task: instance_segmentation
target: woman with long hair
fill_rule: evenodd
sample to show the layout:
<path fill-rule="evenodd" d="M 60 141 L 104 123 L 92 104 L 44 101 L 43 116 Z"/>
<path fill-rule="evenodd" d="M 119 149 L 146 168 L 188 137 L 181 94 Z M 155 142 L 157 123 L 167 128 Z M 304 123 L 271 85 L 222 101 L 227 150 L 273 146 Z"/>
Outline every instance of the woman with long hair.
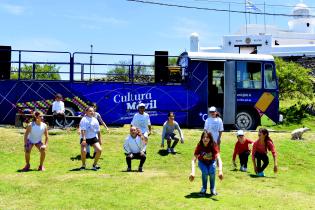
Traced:
<path fill-rule="evenodd" d="M 269 163 L 269 159 L 267 153 L 268 150 L 271 151 L 274 161 L 274 170 L 275 174 L 278 170 L 277 159 L 277 154 L 272 140 L 270 139 L 268 130 L 265 128 L 260 128 L 258 134 L 259 137 L 257 141 L 253 143 L 252 158 L 255 172 L 259 177 L 263 177 L 265 176 L 264 171 L 266 167 L 267 167 Z M 260 164 L 263 163 L 262 165 Z"/>
<path fill-rule="evenodd" d="M 195 175 L 195 163 L 198 158 L 198 165 L 201 171 L 202 175 L 202 187 L 200 193 L 201 197 L 206 195 L 208 177 L 210 177 L 210 190 L 211 196 L 217 195 L 216 189 L 215 186 L 216 164 L 218 161 L 218 165 L 219 173 L 218 175 L 220 180 L 224 179 L 223 178 L 222 167 L 222 162 L 220 156 L 218 145 L 215 142 L 213 138 L 211 133 L 204 131 L 201 136 L 200 140 L 195 149 L 194 156 L 192 160 L 192 172 L 189 178 L 191 182 L 192 180 L 193 182 Z"/>

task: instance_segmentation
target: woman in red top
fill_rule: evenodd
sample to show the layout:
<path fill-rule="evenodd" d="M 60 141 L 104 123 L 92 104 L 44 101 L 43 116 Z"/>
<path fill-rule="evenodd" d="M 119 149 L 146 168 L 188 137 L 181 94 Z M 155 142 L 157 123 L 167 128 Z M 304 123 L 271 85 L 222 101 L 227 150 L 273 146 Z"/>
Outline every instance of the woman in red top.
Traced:
<path fill-rule="evenodd" d="M 252 157 L 255 172 L 258 176 L 263 177 L 264 175 L 264 169 L 268 166 L 269 162 L 269 159 L 267 155 L 267 150 L 271 151 L 273 156 L 274 162 L 274 172 L 276 173 L 278 169 L 277 162 L 277 156 L 275 148 L 273 143 L 269 136 L 269 134 L 268 130 L 264 128 L 260 128 L 258 133 L 259 139 L 253 144 Z M 261 160 L 263 163 L 262 167 L 261 165 Z"/>
<path fill-rule="evenodd" d="M 247 170 L 248 156 L 250 155 L 250 151 L 249 144 L 252 144 L 253 142 L 253 141 L 244 137 L 244 131 L 242 130 L 238 130 L 237 134 L 237 138 L 238 140 L 235 145 L 233 156 L 233 164 L 235 168 L 237 167 L 236 165 L 235 158 L 236 160 L 236 155 L 239 155 L 240 165 L 240 171 L 246 172 Z"/>
<path fill-rule="evenodd" d="M 195 169 L 194 171 L 196 159 L 197 160 L 198 158 L 198 165 L 201 171 L 202 175 L 202 187 L 200 193 L 201 196 L 205 196 L 206 194 L 208 176 L 210 176 L 210 191 L 212 196 L 217 195 L 215 187 L 216 162 L 218 161 L 219 174 L 219 178 L 222 180 L 223 179 L 222 166 L 222 162 L 220 157 L 218 145 L 216 144 L 215 143 L 211 133 L 204 131 L 201 136 L 201 138 L 195 150 L 194 155 L 192 162 L 192 172 L 189 178 L 192 182 L 194 180 L 195 174 Z"/>

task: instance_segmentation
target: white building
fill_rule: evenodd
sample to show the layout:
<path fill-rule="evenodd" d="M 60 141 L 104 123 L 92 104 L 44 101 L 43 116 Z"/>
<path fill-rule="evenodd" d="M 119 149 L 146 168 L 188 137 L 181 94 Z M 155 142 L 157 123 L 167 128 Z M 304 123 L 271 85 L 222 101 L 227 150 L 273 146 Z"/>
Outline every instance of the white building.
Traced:
<path fill-rule="evenodd" d="M 309 7 L 303 3 L 298 3 L 293 10 L 293 15 L 295 15 L 292 19 L 288 21 L 288 30 L 281 29 L 275 26 L 269 25 L 249 24 L 241 28 L 233 35 L 229 35 L 223 36 L 223 42 L 221 47 L 203 47 L 199 46 L 199 34 L 193 33 L 190 38 L 190 50 L 193 52 L 213 52 L 236 53 L 248 53 L 271 54 L 276 56 L 285 57 L 297 56 L 300 57 L 315 57 L 315 18 L 311 17 L 311 12 Z"/>

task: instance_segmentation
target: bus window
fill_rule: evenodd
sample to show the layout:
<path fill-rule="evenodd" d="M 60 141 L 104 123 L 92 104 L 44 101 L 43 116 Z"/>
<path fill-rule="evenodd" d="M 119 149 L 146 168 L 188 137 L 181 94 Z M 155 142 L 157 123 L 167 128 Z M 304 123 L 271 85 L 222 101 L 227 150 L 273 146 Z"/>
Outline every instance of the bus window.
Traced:
<path fill-rule="evenodd" d="M 276 89 L 276 77 L 274 73 L 273 72 L 273 65 L 271 64 L 265 64 L 264 67 L 265 67 L 264 70 L 264 88 L 267 89 Z"/>
<path fill-rule="evenodd" d="M 262 81 L 261 70 L 261 63 L 248 62 L 240 61 L 242 62 L 237 62 L 237 88 L 250 89 L 261 89 L 262 85 L 261 86 Z"/>

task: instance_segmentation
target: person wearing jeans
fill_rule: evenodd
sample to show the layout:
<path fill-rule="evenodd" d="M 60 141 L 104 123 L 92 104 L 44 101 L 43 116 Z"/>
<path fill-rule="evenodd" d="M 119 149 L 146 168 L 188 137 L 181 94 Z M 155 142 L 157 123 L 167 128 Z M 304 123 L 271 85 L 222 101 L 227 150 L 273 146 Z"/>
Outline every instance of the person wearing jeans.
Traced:
<path fill-rule="evenodd" d="M 140 159 L 140 163 L 138 169 L 139 172 L 143 172 L 143 164 L 145 163 L 146 159 L 146 151 L 147 137 L 143 135 L 140 129 L 135 127 L 136 126 L 131 126 L 130 131 L 130 133 L 126 139 L 124 144 L 123 146 L 126 157 L 127 169 L 128 172 L 132 171 L 131 170 L 131 161 L 134 159 Z"/>
<path fill-rule="evenodd" d="M 201 138 L 195 150 L 193 159 L 192 160 L 192 172 L 189 178 L 192 182 L 194 180 L 195 174 L 194 168 L 196 160 L 198 159 L 198 165 L 200 169 L 202 174 L 201 179 L 202 177 L 202 187 L 200 192 L 200 196 L 205 196 L 206 194 L 208 177 L 210 177 L 210 190 L 211 196 L 213 196 L 217 195 L 216 189 L 215 186 L 216 164 L 218 163 L 219 173 L 218 175 L 221 180 L 223 179 L 222 167 L 222 163 L 219 152 L 219 148 L 217 144 L 215 142 L 211 134 L 211 133 L 204 131 L 201 136 Z"/>
<path fill-rule="evenodd" d="M 267 167 L 269 163 L 269 159 L 267 155 L 268 150 L 272 152 L 272 154 L 274 161 L 274 170 L 275 174 L 278 170 L 277 159 L 277 154 L 272 140 L 270 139 L 268 130 L 264 128 L 260 128 L 258 133 L 259 139 L 253 144 L 252 157 L 255 172 L 259 177 L 263 177 L 265 176 L 264 171 L 266 167 Z M 261 165 L 261 162 L 263 162 L 263 165 Z"/>
<path fill-rule="evenodd" d="M 207 186 L 208 177 L 209 175 L 210 181 L 210 190 L 211 194 L 215 195 L 216 193 L 215 184 L 216 166 L 216 161 L 211 159 L 210 164 L 207 164 L 202 161 L 198 161 L 198 166 L 201 171 L 202 175 L 202 188 L 201 192 L 206 192 Z"/>

